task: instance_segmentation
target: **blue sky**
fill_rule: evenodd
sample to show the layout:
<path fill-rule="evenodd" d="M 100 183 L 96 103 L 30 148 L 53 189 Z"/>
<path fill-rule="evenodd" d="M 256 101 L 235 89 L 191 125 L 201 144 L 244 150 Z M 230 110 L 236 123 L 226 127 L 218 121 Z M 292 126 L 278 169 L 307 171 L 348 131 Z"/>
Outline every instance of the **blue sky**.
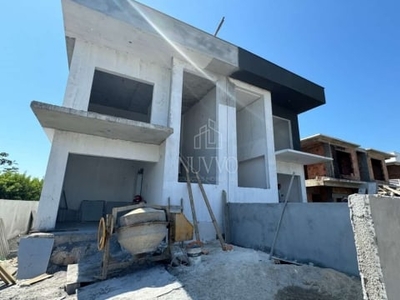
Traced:
<path fill-rule="evenodd" d="M 171 0 L 142 0 L 141 2 L 210 33 L 214 32 L 221 18 L 225 15 L 225 22 L 218 35 L 222 39 L 229 41 L 324 87 L 327 104 L 303 114 L 299 117 L 301 137 L 322 133 L 383 151 L 400 151 L 399 135 L 400 127 L 398 116 L 400 109 L 398 90 L 400 85 L 400 1 L 394 0 L 379 1 L 343 0 L 330 1 L 292 0 L 203 1 Z M 44 176 L 50 149 L 50 143 L 29 107 L 31 101 L 35 100 L 62 105 L 68 72 L 60 1 L 38 0 L 15 0 L 3 2 L 0 12 L 0 83 L 1 116 L 0 121 L 0 151 L 8 152 L 11 158 L 17 161 L 22 172 L 39 177 Z"/>

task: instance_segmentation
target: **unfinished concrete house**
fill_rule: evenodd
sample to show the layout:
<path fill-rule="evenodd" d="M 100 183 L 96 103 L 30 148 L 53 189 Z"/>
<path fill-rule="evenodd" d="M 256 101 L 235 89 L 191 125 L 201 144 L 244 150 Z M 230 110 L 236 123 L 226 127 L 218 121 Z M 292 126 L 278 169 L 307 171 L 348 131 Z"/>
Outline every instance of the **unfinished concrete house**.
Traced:
<path fill-rule="evenodd" d="M 391 154 L 372 149 L 362 149 L 359 145 L 339 139 L 320 134 L 301 139 L 301 147 L 302 151 L 332 158 L 332 161 L 305 166 L 307 194 L 307 198 L 309 202 L 338 202 L 347 201 L 347 197 L 352 194 L 360 192 L 364 193 L 373 186 L 366 183 L 387 184 L 389 179 L 385 163 L 385 159 L 391 157 Z"/>
<path fill-rule="evenodd" d="M 399 187 L 400 187 L 400 153 L 398 152 L 391 152 L 392 156 L 392 157 L 385 160 L 386 165 L 388 173 L 388 175 L 390 183 Z"/>
<path fill-rule="evenodd" d="M 249 202 L 276 203 L 285 198 L 292 176 L 293 182 L 288 200 L 294 202 L 306 202 L 304 165 L 330 160 L 315 154 L 301 152 L 297 115 L 325 103 L 323 88 L 254 54 L 136 2 L 121 0 L 114 1 L 62 0 L 69 69 L 69 75 L 62 107 L 33 101 L 31 107 L 52 143 L 35 225 L 37 231 L 50 231 L 69 223 L 96 221 L 113 207 L 130 203 L 139 194 L 147 203 L 165 205 L 169 198 L 172 204 L 183 200 L 185 215 L 191 216 L 184 168 L 180 162 L 180 156 L 199 174 L 218 221 L 223 219 L 222 191 L 226 190 L 228 202 Z M 197 216 L 202 239 L 215 238 L 215 232 L 204 203 L 196 202 Z M 202 197 L 197 186 L 193 191 L 195 200 Z"/>

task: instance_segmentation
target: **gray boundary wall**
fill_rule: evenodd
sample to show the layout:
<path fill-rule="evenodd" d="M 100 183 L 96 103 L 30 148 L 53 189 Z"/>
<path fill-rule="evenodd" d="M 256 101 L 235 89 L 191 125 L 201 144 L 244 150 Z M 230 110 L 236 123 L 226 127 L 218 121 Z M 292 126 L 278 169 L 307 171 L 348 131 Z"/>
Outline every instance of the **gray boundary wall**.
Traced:
<path fill-rule="evenodd" d="M 392 300 L 400 299 L 400 202 L 400 197 L 389 197 L 374 195 L 364 195 L 356 194 L 349 197 L 349 204 L 351 211 L 351 219 L 353 227 L 358 258 L 362 285 L 363 285 L 364 299 L 387 299 Z"/>
<path fill-rule="evenodd" d="M 318 266 L 331 268 L 352 275 L 359 276 L 355 244 L 350 219 L 350 214 L 347 203 L 288 203 L 282 221 L 274 252 L 274 256 L 304 263 L 312 263 Z M 245 203 L 228 203 L 230 242 L 236 245 L 269 252 L 281 213 L 283 208 L 283 204 Z"/>
<path fill-rule="evenodd" d="M 39 201 L 13 200 L 6 200 L 0 199 L 0 217 L 4 223 L 5 230 L 7 241 L 21 234 L 27 233 L 31 215 L 31 211 L 32 212 L 36 213 L 37 211 Z"/>

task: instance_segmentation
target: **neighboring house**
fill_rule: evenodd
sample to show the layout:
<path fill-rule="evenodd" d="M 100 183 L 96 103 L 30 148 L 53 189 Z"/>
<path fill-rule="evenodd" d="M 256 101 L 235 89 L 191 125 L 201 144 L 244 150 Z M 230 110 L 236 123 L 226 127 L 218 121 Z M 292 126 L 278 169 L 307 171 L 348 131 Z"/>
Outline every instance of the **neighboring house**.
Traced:
<path fill-rule="evenodd" d="M 69 67 L 69 75 L 63 105 L 59 106 L 32 101 L 31 107 L 52 142 L 51 150 L 34 229 L 45 231 L 55 229 L 58 214 L 60 221 L 82 221 L 82 206 L 95 217 L 99 202 L 114 205 L 130 202 L 138 193 L 149 203 L 165 205 L 170 198 L 172 204 L 178 204 L 183 197 L 185 214 L 191 218 L 184 170 L 179 160 L 180 154 L 200 174 L 217 219 L 221 222 L 223 214 L 222 191 L 226 191 L 229 202 L 259 202 L 272 203 L 285 200 L 292 175 L 294 179 L 288 201 L 306 201 L 304 165 L 328 160 L 320 156 L 301 152 L 297 115 L 325 103 L 324 89 L 319 86 L 243 49 L 136 2 L 119 0 L 114 1 L 62 0 Z M 204 239 L 215 237 L 214 229 L 198 188 L 193 187 L 200 230 Z"/>
<path fill-rule="evenodd" d="M 301 139 L 301 149 L 306 152 L 329 157 L 333 160 L 328 162 L 305 166 L 307 194 L 307 198 L 309 202 L 338 202 L 347 201 L 348 195 L 359 192 L 363 193 L 367 192 L 368 188 L 373 189 L 373 185 L 367 183 L 387 184 L 389 179 L 385 163 L 385 159 L 391 157 L 391 154 L 371 149 L 362 149 L 359 145 L 321 134 Z"/>
<path fill-rule="evenodd" d="M 398 152 L 390 152 L 393 156 L 390 158 L 386 159 L 386 163 L 388 174 L 389 179 L 391 184 L 396 185 L 394 186 L 400 187 L 400 153 Z"/>

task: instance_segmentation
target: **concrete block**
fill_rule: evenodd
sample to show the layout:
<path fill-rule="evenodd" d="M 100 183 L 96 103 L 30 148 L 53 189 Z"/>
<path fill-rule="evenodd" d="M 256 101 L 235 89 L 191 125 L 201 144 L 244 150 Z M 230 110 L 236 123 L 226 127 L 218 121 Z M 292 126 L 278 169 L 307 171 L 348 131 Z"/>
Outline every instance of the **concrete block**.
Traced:
<path fill-rule="evenodd" d="M 97 222 L 103 217 L 104 211 L 105 201 L 101 200 L 83 200 L 80 207 L 81 219 L 82 222 L 89 222 L 93 221 Z"/>
<path fill-rule="evenodd" d="M 398 299 L 400 294 L 400 287 L 398 283 L 400 282 L 400 224 L 399 220 L 400 208 L 400 198 L 396 197 L 386 197 L 375 195 L 364 195 L 356 194 L 349 197 L 349 205 L 351 212 L 351 221 L 353 228 L 361 279 L 363 287 L 364 299 Z"/>
<path fill-rule="evenodd" d="M 17 279 L 27 279 L 35 277 L 42 274 L 46 272 L 48 265 L 54 242 L 54 238 L 53 234 L 38 233 L 22 238 L 21 238 L 18 251 L 18 268 Z"/>
<path fill-rule="evenodd" d="M 67 278 L 65 286 L 65 290 L 68 295 L 74 294 L 78 288 L 79 288 L 83 285 L 87 285 L 87 284 L 95 282 L 99 280 L 99 276 L 101 273 L 101 268 L 99 264 L 81 261 L 79 264 L 69 264 L 67 268 Z"/>

